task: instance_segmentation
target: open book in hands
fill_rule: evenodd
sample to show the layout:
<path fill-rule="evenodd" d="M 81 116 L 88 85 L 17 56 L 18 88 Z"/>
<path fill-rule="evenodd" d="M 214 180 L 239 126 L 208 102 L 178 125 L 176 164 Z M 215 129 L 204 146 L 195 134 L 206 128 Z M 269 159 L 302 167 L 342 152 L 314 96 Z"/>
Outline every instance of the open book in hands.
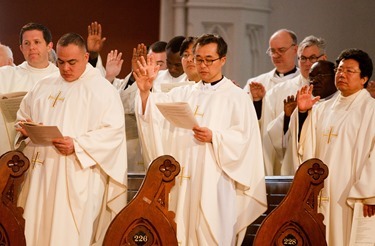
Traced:
<path fill-rule="evenodd" d="M 20 104 L 23 98 L 26 94 L 28 92 L 12 92 L 14 93 L 0 94 L 0 107 L 3 114 L 7 122 L 14 122 L 16 119 L 16 115 L 18 110 L 20 106 Z"/>
<path fill-rule="evenodd" d="M 45 145 L 52 145 L 52 140 L 56 138 L 62 138 L 63 136 L 59 130 L 57 126 L 48 126 L 39 124 L 32 122 L 23 122 L 22 124 L 24 129 L 25 129 L 30 139 L 34 144 Z"/>

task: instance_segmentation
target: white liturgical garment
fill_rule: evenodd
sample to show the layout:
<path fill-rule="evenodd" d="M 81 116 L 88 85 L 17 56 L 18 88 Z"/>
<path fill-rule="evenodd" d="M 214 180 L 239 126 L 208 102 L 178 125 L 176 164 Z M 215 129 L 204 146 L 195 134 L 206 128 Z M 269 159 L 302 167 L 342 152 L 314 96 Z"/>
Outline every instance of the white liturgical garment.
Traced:
<path fill-rule="evenodd" d="M 338 95 L 336 99 L 326 101 L 314 107 L 305 122 L 307 129 L 300 134 L 305 134 L 305 144 L 301 145 L 299 150 L 302 155 L 302 161 L 306 160 L 313 157 L 321 159 L 329 168 L 329 176 L 324 182 L 324 188 L 322 189 L 318 211 L 324 214 L 324 222 L 326 226 L 326 236 L 328 245 L 349 245 L 349 240 L 351 229 L 353 213 L 353 202 L 359 200 L 365 203 L 370 199 L 375 197 L 375 154 L 374 150 L 375 136 L 375 101 L 364 88 L 362 90 L 352 95 L 345 97 Z"/>
<path fill-rule="evenodd" d="M 182 245 L 234 245 L 239 234 L 244 233 L 248 225 L 261 215 L 267 208 L 262 152 L 259 129 L 255 111 L 250 99 L 247 94 L 230 80 L 224 77 L 219 83 L 213 86 L 201 82 L 172 89 L 169 93 L 151 93 L 148 99 L 145 114 L 142 116 L 142 108 L 139 95 L 136 101 L 136 109 L 139 114 L 139 128 L 142 136 L 147 138 L 146 147 L 154 150 L 155 155 L 170 154 L 181 164 L 181 170 L 170 195 L 170 209 L 176 213 L 177 233 L 178 242 Z M 178 128 L 169 123 L 163 124 L 165 120 L 154 104 L 158 102 L 182 102 L 189 104 L 199 125 L 208 128 L 212 131 L 212 143 L 200 142 L 193 137 L 193 130 Z M 244 239 L 240 235 L 238 244 Z"/>
<path fill-rule="evenodd" d="M 37 82 L 46 76 L 54 73 L 58 73 L 58 69 L 53 63 L 49 63 L 48 67 L 41 69 L 31 67 L 26 61 L 21 64 L 17 66 L 5 66 L 0 68 L 0 94 L 23 91 L 28 91 L 32 89 Z M 5 118 L 0 109 L 0 155 L 14 148 L 14 140 L 16 133 L 14 126 L 14 122 L 8 122 Z"/>
<path fill-rule="evenodd" d="M 18 120 L 31 119 L 35 122 L 57 126 L 63 135 L 73 138 L 75 153 L 66 156 L 60 153 L 53 145 L 45 146 L 35 145 L 29 140 L 24 152 L 30 161 L 30 168 L 18 202 L 24 209 L 26 245 L 89 245 L 96 243 L 100 245 L 110 221 L 116 213 L 126 205 L 126 183 L 127 175 L 126 144 L 124 114 L 120 98 L 116 90 L 101 76 L 99 71 L 88 64 L 85 71 L 80 78 L 72 82 L 66 82 L 59 74 L 47 77 L 39 82 L 23 99 L 18 115 Z"/>

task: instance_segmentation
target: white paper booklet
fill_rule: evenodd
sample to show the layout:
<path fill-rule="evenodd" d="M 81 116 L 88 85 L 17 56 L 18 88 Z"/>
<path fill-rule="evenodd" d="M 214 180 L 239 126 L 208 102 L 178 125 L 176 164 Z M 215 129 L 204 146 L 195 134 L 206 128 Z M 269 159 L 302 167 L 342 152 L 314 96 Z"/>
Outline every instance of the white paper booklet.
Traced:
<path fill-rule="evenodd" d="M 369 217 L 364 217 L 363 214 L 363 204 L 358 202 L 359 203 L 355 203 L 354 208 L 352 227 L 350 241 L 350 246 L 374 246 L 375 244 L 375 216 Z"/>
<path fill-rule="evenodd" d="M 57 126 L 49 126 L 41 125 L 29 122 L 24 122 L 26 123 L 23 123 L 25 129 L 30 139 L 34 144 L 45 145 L 52 145 L 52 141 L 53 139 L 63 137 Z"/>
<path fill-rule="evenodd" d="M 164 117 L 170 122 L 177 127 L 188 129 L 192 129 L 194 126 L 198 126 L 198 124 L 188 103 L 184 102 L 176 102 L 174 103 L 157 103 L 156 105 Z"/>
<path fill-rule="evenodd" d="M 21 102 L 23 98 L 26 94 L 28 92 L 12 92 L 14 93 L 0 94 L 0 107 L 3 114 L 7 122 L 14 122 L 16 119 L 17 112 L 19 108 Z"/>

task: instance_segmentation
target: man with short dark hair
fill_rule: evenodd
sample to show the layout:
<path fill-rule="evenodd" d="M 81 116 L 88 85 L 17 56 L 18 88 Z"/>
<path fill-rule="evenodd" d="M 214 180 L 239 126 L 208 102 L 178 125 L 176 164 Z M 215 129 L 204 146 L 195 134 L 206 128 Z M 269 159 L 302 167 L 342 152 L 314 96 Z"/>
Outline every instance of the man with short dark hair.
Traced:
<path fill-rule="evenodd" d="M 305 123 L 307 129 L 300 134 L 306 137 L 305 144 L 301 146 L 302 161 L 312 158 L 319 158 L 328 166 L 330 174 L 324 183 L 319 199 L 318 211 L 324 215 L 324 222 L 326 226 L 326 237 L 328 245 L 349 245 L 353 218 L 353 206 L 359 207 L 363 216 L 373 216 L 375 212 L 375 151 L 374 147 L 375 139 L 375 101 L 365 89 L 365 85 L 369 80 L 373 71 L 373 62 L 367 53 L 358 49 L 347 49 L 342 52 L 336 61 L 335 83 L 340 94 L 334 99 L 325 101 L 314 107 L 313 106 L 319 99 L 319 97 L 312 97 L 312 87 L 303 87 L 297 95 L 298 112 L 308 114 Z M 369 230 L 360 233 L 374 233 Z"/>
<path fill-rule="evenodd" d="M 28 23 L 22 27 L 19 35 L 20 49 L 24 57 L 25 61 L 21 64 L 17 66 L 5 66 L 0 68 L 0 94 L 10 93 L 31 90 L 38 81 L 44 77 L 58 72 L 57 68 L 54 64 L 49 62 L 48 56 L 53 46 L 51 33 L 48 28 L 43 25 L 36 23 Z M 2 111 L 0 109 L 0 137 L 0 155 L 14 148 L 14 138 L 15 136 L 14 121 L 8 120 L 2 115 Z"/>
<path fill-rule="evenodd" d="M 147 62 L 141 57 L 140 68 L 134 72 L 139 91 L 136 102 L 136 111 L 138 118 L 139 130 L 146 142 L 146 148 L 155 155 L 171 154 L 181 164 L 181 171 L 175 186 L 171 192 L 169 208 L 176 213 L 177 233 L 179 244 L 184 245 L 233 245 L 241 243 L 247 227 L 266 210 L 266 199 L 262 153 L 259 130 L 255 112 L 248 95 L 240 88 L 222 74 L 222 68 L 226 62 L 227 45 L 221 36 L 206 34 L 198 38 L 193 48 L 194 59 L 201 81 L 193 84 L 175 88 L 167 93 L 158 93 L 150 92 L 158 69 L 152 57 L 148 57 Z M 198 124 L 188 129 L 181 128 L 167 122 L 156 107 L 157 102 L 186 102 Z"/>
<path fill-rule="evenodd" d="M 19 198 L 19 205 L 24 208 L 25 230 L 27 245 L 91 245 L 96 242 L 100 246 L 108 225 L 113 217 L 126 203 L 126 172 L 127 168 L 125 128 L 123 113 L 120 97 L 115 89 L 101 74 L 88 63 L 88 55 L 83 38 L 77 34 L 69 33 L 64 35 L 59 40 L 56 48 L 58 67 L 61 72 L 41 80 L 35 86 L 24 98 L 17 115 L 21 127 L 17 129 L 27 145 L 23 151 L 30 161 L 31 167 Z M 45 125 L 53 125 L 58 127 L 64 137 L 53 139 L 50 145 L 38 145 L 29 140 L 27 131 L 22 127 L 25 121 L 30 121 Z"/>
<path fill-rule="evenodd" d="M 281 169 L 281 175 L 294 175 L 294 174 L 298 167 L 302 163 L 299 157 L 298 150 L 298 146 L 305 144 L 305 138 L 299 138 L 301 132 L 304 125 L 299 123 L 305 120 L 298 117 L 298 110 L 294 110 L 298 104 L 293 94 L 284 100 L 284 127 L 283 146 L 285 146 L 285 153 Z M 316 97 L 319 95 L 320 99 L 317 104 L 333 98 L 338 95 L 337 89 L 335 85 L 335 63 L 325 60 L 321 60 L 314 63 L 311 67 L 309 74 L 309 81 L 310 85 L 313 85 L 312 91 L 312 95 Z"/>
<path fill-rule="evenodd" d="M 20 45 L 20 49 L 25 59 L 23 63 L 15 67 L 6 67 L 0 68 L 0 93 L 7 93 L 19 91 L 28 91 L 34 86 L 36 82 L 47 75 L 51 74 L 58 71 L 55 65 L 49 62 L 48 55 L 53 46 L 52 40 L 52 36 L 48 28 L 38 23 L 29 23 L 21 28 L 19 39 Z"/>
<path fill-rule="evenodd" d="M 184 73 L 181 61 L 180 50 L 181 45 L 185 38 L 184 36 L 177 36 L 168 41 L 166 48 L 167 64 L 167 70 L 160 70 L 156 78 L 155 78 L 152 90 L 155 92 L 162 92 L 160 84 L 165 83 L 173 83 L 184 82 L 188 80 L 186 74 Z"/>
<path fill-rule="evenodd" d="M 167 61 L 166 50 L 167 42 L 163 41 L 157 41 L 153 43 L 150 46 L 148 50 L 148 54 L 153 54 L 155 58 L 156 62 L 156 64 L 160 66 L 160 70 L 166 70 L 167 68 Z"/>

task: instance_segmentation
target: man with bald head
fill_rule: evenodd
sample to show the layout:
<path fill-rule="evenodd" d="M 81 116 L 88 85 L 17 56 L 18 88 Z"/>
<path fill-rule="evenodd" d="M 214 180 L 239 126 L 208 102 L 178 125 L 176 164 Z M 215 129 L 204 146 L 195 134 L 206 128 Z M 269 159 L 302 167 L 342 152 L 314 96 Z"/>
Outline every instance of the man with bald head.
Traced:
<path fill-rule="evenodd" d="M 243 89 L 249 94 L 253 101 L 254 106 L 256 110 L 258 119 L 260 120 L 259 124 L 262 135 L 266 135 L 266 125 L 261 118 L 264 110 L 265 100 L 263 100 L 266 95 L 266 92 L 272 89 L 276 85 L 290 79 L 294 78 L 300 74 L 299 68 L 295 64 L 297 56 L 297 51 L 298 47 L 296 34 L 292 31 L 287 29 L 280 29 L 271 36 L 269 40 L 269 47 L 266 52 L 270 57 L 275 68 L 268 72 L 260 75 L 254 78 L 250 78 Z M 272 175 L 273 171 L 269 170 L 269 172 L 266 167 L 266 175 Z"/>
<path fill-rule="evenodd" d="M 262 113 L 263 146 L 266 171 L 268 175 L 280 175 L 281 164 L 283 157 L 283 149 L 282 145 L 284 120 L 284 107 L 283 103 L 284 99 L 291 95 L 295 95 L 298 90 L 303 86 L 309 84 L 308 75 L 312 64 L 319 60 L 326 60 L 327 57 L 325 48 L 326 46 L 324 39 L 310 35 L 304 38 L 298 47 L 298 63 L 300 70 L 300 74 L 294 78 L 283 82 L 275 86 L 269 91 L 267 93 L 264 99 L 264 109 Z"/>
<path fill-rule="evenodd" d="M 7 45 L 0 44 L 0 67 L 8 65 L 10 66 L 14 66 L 13 59 L 13 54 L 10 48 L 11 47 L 5 46 Z"/>
<path fill-rule="evenodd" d="M 271 36 L 269 40 L 269 47 L 266 54 L 269 55 L 274 66 L 274 69 L 266 73 L 260 75 L 256 77 L 248 79 L 248 80 L 244 88 L 247 92 L 250 92 L 249 84 L 256 84 L 260 83 L 265 89 L 267 91 L 277 84 L 286 80 L 293 78 L 299 74 L 299 70 L 295 63 L 296 63 L 298 45 L 297 44 L 297 36 L 293 31 L 285 29 L 280 29 Z"/>

